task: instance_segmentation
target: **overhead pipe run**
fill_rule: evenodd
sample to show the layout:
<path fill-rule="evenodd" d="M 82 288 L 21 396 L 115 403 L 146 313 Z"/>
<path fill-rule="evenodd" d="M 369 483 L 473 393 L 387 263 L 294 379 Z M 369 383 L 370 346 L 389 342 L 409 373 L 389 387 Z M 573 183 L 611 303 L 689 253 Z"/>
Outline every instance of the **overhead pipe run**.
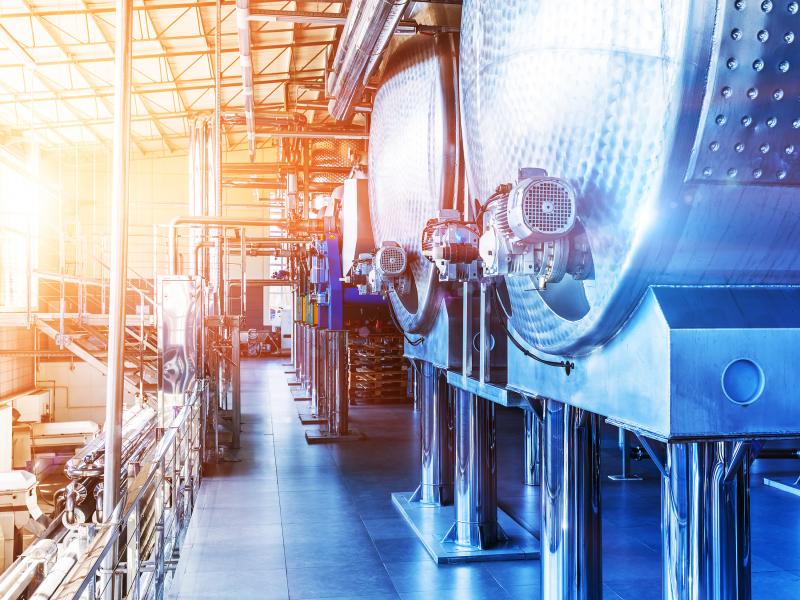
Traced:
<path fill-rule="evenodd" d="M 283 131 L 263 132 L 255 135 L 256 139 L 280 138 L 297 139 L 326 139 L 349 140 L 369 140 L 369 134 L 351 132 L 331 131 L 310 131 L 297 132 Z"/>
<path fill-rule="evenodd" d="M 354 0 L 351 5 L 337 51 L 334 59 L 332 72 L 328 79 L 328 95 L 332 97 L 329 107 L 330 114 L 337 120 L 345 120 L 350 116 L 353 103 L 359 99 L 371 71 L 387 44 L 409 3 L 409 0 Z"/>
<path fill-rule="evenodd" d="M 179 270 L 177 246 L 178 227 L 182 225 L 197 226 L 236 227 L 286 227 L 286 221 L 282 219 L 243 219 L 228 217 L 219 217 L 211 216 L 207 217 L 199 216 L 188 216 L 186 217 L 176 217 L 169 224 L 169 262 L 172 275 L 177 275 Z"/>
<path fill-rule="evenodd" d="M 251 52 L 251 40 L 249 20 L 249 0 L 236 0 L 236 13 L 239 48 L 239 60 L 242 73 L 242 89 L 244 100 L 245 119 L 247 130 L 247 138 L 250 160 L 255 161 L 255 135 L 253 71 Z"/>

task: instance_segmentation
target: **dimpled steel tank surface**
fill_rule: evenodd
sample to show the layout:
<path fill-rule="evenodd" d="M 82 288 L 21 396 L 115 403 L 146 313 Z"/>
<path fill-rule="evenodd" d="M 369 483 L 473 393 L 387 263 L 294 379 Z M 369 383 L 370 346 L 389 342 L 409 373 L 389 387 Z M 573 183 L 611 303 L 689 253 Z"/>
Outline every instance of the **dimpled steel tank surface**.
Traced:
<path fill-rule="evenodd" d="M 400 243 L 407 250 L 412 283 L 411 289 L 401 295 L 391 294 L 391 300 L 401 326 L 411 332 L 420 332 L 430 328 L 441 301 L 441 294 L 433 265 L 422 256 L 420 244 L 422 227 L 443 208 L 452 208 L 459 194 L 455 175 L 458 171 L 456 54 L 457 37 L 446 36 L 415 38 L 404 43 L 390 60 L 377 93 L 373 110 L 369 152 L 369 183 L 371 218 L 376 246 L 387 240 Z"/>
<path fill-rule="evenodd" d="M 800 28 L 796 3 L 743 1 L 568 1 L 559 0 L 486 2 L 465 0 L 462 14 L 460 76 L 466 171 L 471 194 L 484 201 L 499 184 L 515 181 L 519 167 L 538 167 L 570 182 L 578 192 L 577 216 L 588 238 L 595 274 L 580 283 L 569 276 L 540 293 L 523 278 L 507 278 L 515 330 L 533 347 L 552 354 L 581 355 L 608 341 L 624 324 L 650 284 L 792 284 L 800 282 L 800 256 L 794 242 L 800 223 L 797 186 L 800 181 L 800 110 L 796 80 L 800 62 L 800 46 L 794 39 Z"/>

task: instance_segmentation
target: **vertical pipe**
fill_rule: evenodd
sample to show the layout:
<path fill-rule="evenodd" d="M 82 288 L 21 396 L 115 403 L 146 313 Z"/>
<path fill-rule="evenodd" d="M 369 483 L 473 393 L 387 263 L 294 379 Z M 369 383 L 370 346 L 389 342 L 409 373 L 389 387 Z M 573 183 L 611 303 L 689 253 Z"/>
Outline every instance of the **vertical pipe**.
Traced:
<path fill-rule="evenodd" d="M 711 442 L 667 443 L 665 476 L 662 480 L 662 580 L 663 598 L 670 600 L 749 600 L 751 596 L 751 557 L 749 490 L 751 455 L 749 448 L 738 465 L 730 466 L 734 442 Z"/>
<path fill-rule="evenodd" d="M 421 466 L 420 485 L 410 500 L 430 505 L 442 506 L 453 503 L 453 475 L 454 471 L 453 452 L 453 425 L 447 384 L 439 369 L 427 361 L 422 361 L 418 374 L 419 384 L 414 392 L 419 396 L 420 414 L 420 447 L 421 451 L 420 462 Z"/>
<path fill-rule="evenodd" d="M 116 0 L 114 127 L 113 145 L 111 238 L 112 252 L 110 275 L 110 303 L 108 337 L 108 369 L 106 383 L 105 447 L 103 513 L 106 519 L 111 519 L 120 497 L 120 485 L 122 416 L 124 397 L 124 357 L 125 298 L 127 266 L 128 176 L 130 133 L 131 52 L 132 44 L 132 0 Z M 106 574 L 114 571 L 115 552 L 110 552 L 104 564 Z M 106 575 L 104 591 L 105 598 L 112 598 L 114 591 L 111 587 L 112 578 Z"/>
<path fill-rule="evenodd" d="M 587 600 L 602 597 L 601 519 L 600 504 L 599 442 L 599 418 L 595 415 L 557 401 L 546 399 L 544 403 L 543 439 L 544 443 L 541 482 L 541 560 L 542 576 L 541 597 L 545 600 Z"/>
<path fill-rule="evenodd" d="M 535 412 L 531 407 L 523 411 L 524 415 L 525 437 L 525 467 L 524 484 L 530 486 L 539 486 L 541 481 L 541 422 Z"/>
<path fill-rule="evenodd" d="M 461 389 L 455 389 L 455 466 L 454 499 L 456 521 L 444 539 L 460 546 L 486 549 L 505 537 L 497 523 L 497 484 L 495 430 L 495 409 L 493 403 Z"/>

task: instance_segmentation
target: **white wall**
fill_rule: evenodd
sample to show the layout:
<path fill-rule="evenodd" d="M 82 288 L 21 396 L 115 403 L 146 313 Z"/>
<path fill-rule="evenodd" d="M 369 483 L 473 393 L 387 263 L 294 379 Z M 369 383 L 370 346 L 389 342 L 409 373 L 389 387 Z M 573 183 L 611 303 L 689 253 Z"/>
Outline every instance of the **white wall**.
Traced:
<path fill-rule="evenodd" d="M 105 417 L 105 393 L 106 377 L 90 365 L 80 362 L 41 362 L 37 377 L 40 382 L 55 382 L 54 415 L 56 421 L 90 420 L 102 425 Z M 126 402 L 132 402 L 132 395 L 126 393 Z"/>

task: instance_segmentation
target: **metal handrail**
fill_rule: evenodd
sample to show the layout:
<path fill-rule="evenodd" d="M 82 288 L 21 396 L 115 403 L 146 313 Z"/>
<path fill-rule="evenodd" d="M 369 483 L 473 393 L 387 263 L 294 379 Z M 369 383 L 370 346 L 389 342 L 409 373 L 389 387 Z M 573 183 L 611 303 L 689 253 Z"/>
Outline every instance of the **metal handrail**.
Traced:
<path fill-rule="evenodd" d="M 194 492 L 199 488 L 200 470 L 194 477 L 194 470 L 201 460 L 199 440 L 195 438 L 204 434 L 201 426 L 205 381 L 197 380 L 188 403 L 184 404 L 152 451 L 152 459 L 148 460 L 149 469 L 138 474 L 115 508 L 109 521 L 100 525 L 82 560 L 78 561 L 51 598 L 61 600 L 85 600 L 87 592 L 94 599 L 98 580 L 121 582 L 122 564 L 115 564 L 114 574 L 102 573 L 103 560 L 116 548 L 124 530 L 128 532 L 128 543 L 138 543 L 142 532 L 141 513 L 144 506 L 160 490 L 161 496 L 156 503 L 162 512 L 155 518 L 155 544 L 146 565 L 138 564 L 135 574 L 131 572 L 131 565 L 125 565 L 129 588 L 138 590 L 132 597 L 147 597 L 141 586 L 143 576 L 147 576 L 146 587 L 156 586 L 156 597 L 161 597 L 164 591 L 167 547 L 177 547 L 186 527 L 185 515 L 176 513 L 180 502 L 177 496 L 190 491 L 191 504 L 183 507 L 188 513 L 192 512 Z M 135 522 L 135 535 L 131 537 L 129 529 L 131 522 Z M 165 498 L 166 487 L 170 488 L 171 498 Z"/>

